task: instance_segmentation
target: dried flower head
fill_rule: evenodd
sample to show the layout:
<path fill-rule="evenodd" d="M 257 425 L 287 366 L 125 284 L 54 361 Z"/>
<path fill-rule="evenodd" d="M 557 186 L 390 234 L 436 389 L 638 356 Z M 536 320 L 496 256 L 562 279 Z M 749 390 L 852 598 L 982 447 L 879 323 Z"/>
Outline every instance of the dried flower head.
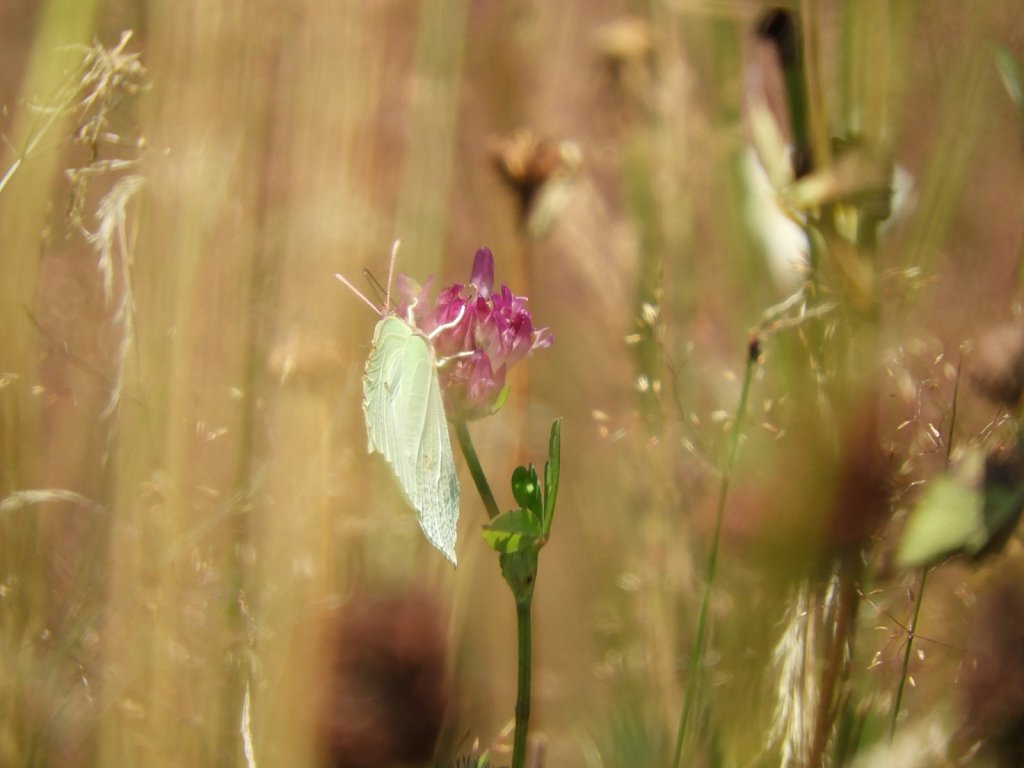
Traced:
<path fill-rule="evenodd" d="M 570 141 L 557 142 L 539 137 L 530 130 L 522 130 L 514 133 L 511 137 L 493 140 L 491 146 L 493 165 L 502 179 L 518 196 L 520 218 L 524 221 L 530 216 L 537 194 L 546 183 L 556 178 L 573 174 L 580 165 L 580 149 Z"/>
<path fill-rule="evenodd" d="M 655 43 L 653 30 L 647 19 L 627 16 L 616 19 L 598 28 L 593 36 L 595 47 L 604 60 L 612 81 L 624 91 L 638 98 L 645 103 L 649 103 L 654 82 L 655 60 Z"/>
<path fill-rule="evenodd" d="M 429 336 L 440 365 L 439 378 L 449 421 L 462 421 L 480 418 L 496 411 L 505 401 L 507 371 L 534 350 L 549 347 L 553 339 L 547 328 L 534 329 L 531 314 L 526 308 L 526 298 L 514 295 L 505 283 L 498 291 L 494 291 L 494 262 L 492 252 L 485 247 L 476 252 L 468 285 L 454 284 L 442 290 L 433 304 L 428 299 L 429 283 L 422 287 L 403 275 L 398 275 L 399 314 L 411 318 L 418 329 Z"/>
<path fill-rule="evenodd" d="M 595 34 L 595 43 L 600 52 L 612 62 L 620 62 L 645 59 L 653 54 L 653 36 L 650 24 L 646 19 L 635 17 L 621 17 L 600 27 Z"/>

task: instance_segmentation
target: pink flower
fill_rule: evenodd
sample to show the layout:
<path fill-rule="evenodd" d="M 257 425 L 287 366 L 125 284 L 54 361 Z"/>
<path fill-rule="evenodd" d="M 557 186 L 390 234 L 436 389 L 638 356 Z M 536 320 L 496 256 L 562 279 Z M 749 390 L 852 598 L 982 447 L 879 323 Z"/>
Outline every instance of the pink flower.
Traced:
<path fill-rule="evenodd" d="M 493 255 L 489 249 L 481 248 L 476 252 L 468 285 L 454 284 L 442 290 L 431 307 L 428 298 L 429 282 L 424 288 L 402 275 L 398 277 L 399 315 L 411 318 L 419 330 L 430 338 L 440 368 L 439 377 L 449 420 L 456 421 L 480 418 L 496 411 L 504 403 L 507 371 L 534 350 L 549 347 L 553 340 L 547 328 L 533 330 L 531 313 L 525 307 L 526 298 L 514 295 L 504 283 L 495 294 Z"/>

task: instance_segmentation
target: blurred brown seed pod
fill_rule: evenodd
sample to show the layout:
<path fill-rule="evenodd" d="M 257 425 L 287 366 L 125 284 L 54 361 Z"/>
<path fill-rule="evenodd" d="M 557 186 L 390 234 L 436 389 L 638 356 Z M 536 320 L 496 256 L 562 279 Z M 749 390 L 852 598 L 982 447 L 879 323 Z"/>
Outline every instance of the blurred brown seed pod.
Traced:
<path fill-rule="evenodd" d="M 341 608 L 329 623 L 326 652 L 332 661 L 319 727 L 321 765 L 330 768 L 384 768 L 388 766 L 424 763 L 432 757 L 447 704 L 445 663 L 446 649 L 444 613 L 433 596 L 418 589 L 355 599 Z"/>
<path fill-rule="evenodd" d="M 645 19 L 634 17 L 623 17 L 608 23 L 597 29 L 594 36 L 595 44 L 598 50 L 615 70 L 634 62 L 647 60 L 653 55 L 653 37 L 650 23 Z"/>
<path fill-rule="evenodd" d="M 520 220 L 524 223 L 534 215 L 540 191 L 551 182 L 572 177 L 578 169 L 581 161 L 579 148 L 571 141 L 557 142 L 539 137 L 530 130 L 521 130 L 508 137 L 492 140 L 490 152 L 493 164 L 500 177 L 517 195 Z M 563 206 L 565 201 L 559 198 L 558 204 Z M 559 211 L 555 211 L 550 214 L 551 219 Z"/>

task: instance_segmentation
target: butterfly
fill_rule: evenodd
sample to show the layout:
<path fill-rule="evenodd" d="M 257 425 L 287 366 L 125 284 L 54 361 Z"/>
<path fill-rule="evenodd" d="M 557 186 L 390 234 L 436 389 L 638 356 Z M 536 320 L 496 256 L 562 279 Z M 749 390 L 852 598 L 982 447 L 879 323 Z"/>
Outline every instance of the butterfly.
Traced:
<path fill-rule="evenodd" d="M 457 323 L 461 318 L 436 329 L 429 336 L 415 327 L 410 306 L 407 319 L 393 314 L 390 305 L 390 291 L 399 241 L 392 248 L 384 307 L 378 308 L 339 273 L 335 276 L 381 316 L 376 326 L 363 380 L 363 408 L 367 431 L 369 453 L 380 452 L 390 465 L 409 504 L 416 512 L 424 535 L 454 566 L 457 562 L 455 550 L 460 492 L 438 375 L 438 364 L 430 341 L 433 336 Z"/>

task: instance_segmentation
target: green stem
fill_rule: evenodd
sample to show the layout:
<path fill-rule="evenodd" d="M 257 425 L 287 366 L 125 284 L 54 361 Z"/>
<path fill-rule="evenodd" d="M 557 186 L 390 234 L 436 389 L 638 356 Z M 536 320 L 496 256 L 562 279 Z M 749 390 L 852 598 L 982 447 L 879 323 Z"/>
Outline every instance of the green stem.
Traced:
<path fill-rule="evenodd" d="M 483 502 L 489 518 L 492 520 L 498 516 L 499 509 L 492 493 L 469 434 L 467 426 L 463 420 L 454 424 L 459 445 L 466 460 L 474 482 Z"/>
<path fill-rule="evenodd" d="M 536 559 L 522 573 L 517 566 L 511 568 L 520 578 L 510 578 L 510 572 L 506 572 L 503 560 L 503 572 L 512 590 L 516 602 L 518 661 L 513 752 L 511 768 L 524 768 L 525 764 L 531 702 L 532 656 L 532 620 L 531 611 L 533 588 L 536 575 Z M 455 427 L 458 442 L 490 519 L 495 519 L 500 512 L 483 470 L 465 422 L 456 422 Z"/>
<path fill-rule="evenodd" d="M 914 641 L 916 635 L 927 578 L 929 571 L 929 566 L 925 565 L 922 569 L 915 602 L 914 612 L 907 633 L 907 641 L 902 662 L 901 672 L 893 709 L 890 726 L 890 742 L 894 736 L 901 707 L 906 683 L 909 676 L 909 669 Z M 962 361 L 962 356 L 958 363 L 951 408 L 949 435 L 946 442 L 945 465 L 948 469 L 953 447 Z"/>
<path fill-rule="evenodd" d="M 525 764 L 529 723 L 531 707 L 532 643 L 532 617 L 531 613 L 532 591 L 528 597 L 516 600 L 517 624 L 518 659 L 517 696 L 515 711 L 515 722 L 511 768 L 523 768 Z"/>
<path fill-rule="evenodd" d="M 903 658 L 901 671 L 890 724 L 890 741 L 893 739 L 903 698 L 906 682 L 909 676 L 909 668 L 912 652 L 913 642 L 916 633 L 929 567 L 925 566 L 922 570 L 916 598 L 914 612 L 908 631 L 908 635 Z"/>
<path fill-rule="evenodd" d="M 717 504 L 715 525 L 705 568 L 704 586 L 695 633 L 684 700 L 676 735 L 675 745 L 671 768 L 677 768 L 680 762 L 685 733 L 695 698 L 703 657 L 710 597 L 716 573 L 719 542 L 724 516 L 725 503 L 739 444 L 739 440 L 746 411 L 749 392 L 757 357 L 753 343 L 746 362 L 739 403 L 730 435 L 726 463 L 721 480 Z"/>

